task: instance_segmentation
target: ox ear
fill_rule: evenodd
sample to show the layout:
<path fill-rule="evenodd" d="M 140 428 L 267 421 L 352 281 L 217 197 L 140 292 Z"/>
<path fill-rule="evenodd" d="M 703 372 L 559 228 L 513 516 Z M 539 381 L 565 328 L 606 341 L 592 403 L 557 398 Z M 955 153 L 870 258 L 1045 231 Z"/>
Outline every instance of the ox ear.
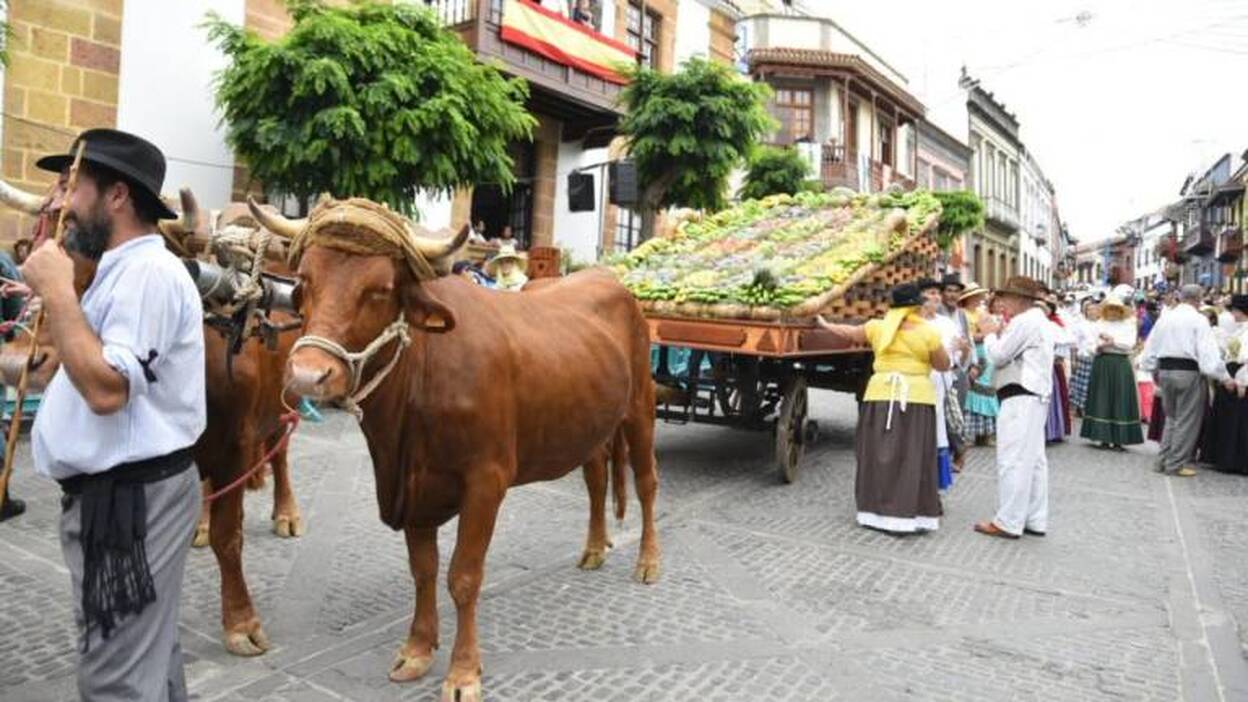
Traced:
<path fill-rule="evenodd" d="M 413 281 L 409 281 L 403 286 L 406 316 L 410 324 L 427 332 L 440 333 L 448 332 L 455 328 L 456 320 L 451 310 L 429 293 L 424 286 Z"/>

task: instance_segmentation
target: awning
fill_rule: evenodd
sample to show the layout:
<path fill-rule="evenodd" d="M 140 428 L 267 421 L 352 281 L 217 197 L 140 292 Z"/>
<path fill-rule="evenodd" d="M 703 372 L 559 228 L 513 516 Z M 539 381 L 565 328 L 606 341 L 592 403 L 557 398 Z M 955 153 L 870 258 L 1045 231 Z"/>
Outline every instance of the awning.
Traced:
<path fill-rule="evenodd" d="M 525 48 L 558 63 L 584 71 L 607 81 L 619 84 L 627 83 L 627 79 L 616 70 L 619 64 L 631 65 L 636 62 L 636 52 L 628 46 L 595 31 L 590 27 L 572 21 L 555 12 L 542 7 L 529 0 L 504 0 L 502 24 L 500 35 L 502 40 Z"/>

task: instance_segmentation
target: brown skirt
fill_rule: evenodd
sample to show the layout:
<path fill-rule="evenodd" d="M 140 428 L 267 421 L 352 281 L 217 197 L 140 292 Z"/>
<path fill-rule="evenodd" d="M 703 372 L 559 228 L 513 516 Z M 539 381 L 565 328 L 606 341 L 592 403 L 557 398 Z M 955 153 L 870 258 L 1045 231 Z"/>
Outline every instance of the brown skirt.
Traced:
<path fill-rule="evenodd" d="M 938 484 L 935 406 L 910 403 L 903 413 L 899 404 L 894 404 L 891 430 L 886 428 L 889 403 L 885 401 L 867 401 L 860 404 L 856 441 L 857 474 L 855 490 L 860 522 L 864 523 L 863 514 L 876 515 L 889 522 L 939 517 L 942 513 Z M 902 523 L 899 530 L 912 531 Z"/>

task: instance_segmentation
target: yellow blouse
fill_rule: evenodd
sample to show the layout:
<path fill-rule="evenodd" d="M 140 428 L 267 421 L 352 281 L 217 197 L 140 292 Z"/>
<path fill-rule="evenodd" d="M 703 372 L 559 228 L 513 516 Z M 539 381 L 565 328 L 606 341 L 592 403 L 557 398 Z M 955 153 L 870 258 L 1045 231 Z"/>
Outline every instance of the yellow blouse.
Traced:
<path fill-rule="evenodd" d="M 943 344 L 936 328 L 908 310 L 891 310 L 884 319 L 867 322 L 864 329 L 866 336 L 874 351 L 874 372 L 867 385 L 863 401 L 880 401 L 901 400 L 903 392 L 908 402 L 929 405 L 936 404 L 936 391 L 931 379 L 930 357 Z M 902 321 L 911 323 L 910 328 L 901 327 Z"/>

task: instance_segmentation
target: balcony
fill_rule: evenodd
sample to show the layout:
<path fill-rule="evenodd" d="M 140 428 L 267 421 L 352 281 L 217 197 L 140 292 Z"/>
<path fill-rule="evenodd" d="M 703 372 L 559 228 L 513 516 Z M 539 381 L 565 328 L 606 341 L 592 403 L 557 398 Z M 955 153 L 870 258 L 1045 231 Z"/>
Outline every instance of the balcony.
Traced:
<path fill-rule="evenodd" d="M 986 208 L 985 217 L 987 221 L 1009 230 L 1011 234 L 1019 230 L 1019 222 L 1017 208 L 1012 204 L 998 197 L 989 197 L 985 199 Z"/>
<path fill-rule="evenodd" d="M 613 70 L 617 62 L 632 62 L 635 56 L 630 48 L 586 25 L 573 22 L 528 0 L 424 0 L 447 28 L 457 33 L 482 61 L 499 63 L 506 73 L 526 79 L 531 88 L 528 106 L 533 111 L 551 115 L 565 122 L 564 141 L 592 136 L 595 145 L 604 145 L 609 139 L 620 114 L 617 101 L 625 80 Z"/>
<path fill-rule="evenodd" d="M 1219 262 L 1228 263 L 1236 262 L 1242 257 L 1243 251 L 1243 241 L 1242 230 L 1237 227 L 1227 227 L 1219 234 L 1218 255 Z"/>
<path fill-rule="evenodd" d="M 1204 223 L 1187 226 L 1182 243 L 1182 249 L 1186 254 L 1194 256 L 1203 256 L 1213 252 L 1216 245 L 1216 239 L 1211 228 Z"/>
<path fill-rule="evenodd" d="M 825 189 L 830 190 L 837 187 L 846 187 L 856 191 L 871 192 L 879 192 L 895 184 L 906 190 L 913 190 L 916 186 L 914 180 L 896 171 L 889 166 L 873 159 L 860 159 L 858 153 L 847 149 L 841 144 L 826 144 L 822 147 L 821 162 L 821 180 Z"/>
<path fill-rule="evenodd" d="M 1180 264 L 1186 261 L 1187 257 L 1180 245 L 1177 236 L 1171 234 L 1160 238 L 1155 246 L 1154 253 L 1160 258 L 1173 263 Z"/>

